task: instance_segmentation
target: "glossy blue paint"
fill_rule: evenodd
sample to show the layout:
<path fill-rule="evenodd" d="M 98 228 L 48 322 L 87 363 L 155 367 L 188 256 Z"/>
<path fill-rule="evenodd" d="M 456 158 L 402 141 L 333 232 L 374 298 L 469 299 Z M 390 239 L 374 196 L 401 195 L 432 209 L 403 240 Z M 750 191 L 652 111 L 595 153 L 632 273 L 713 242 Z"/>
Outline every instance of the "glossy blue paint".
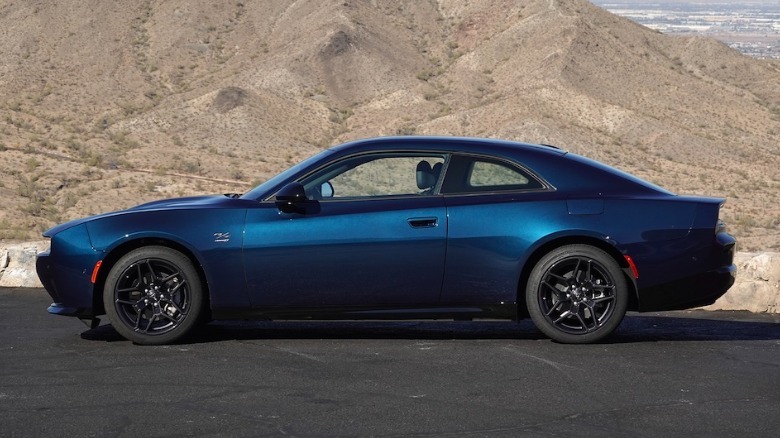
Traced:
<path fill-rule="evenodd" d="M 57 313 L 77 316 L 91 313 L 93 302 L 91 276 L 95 265 L 102 257 L 102 252 L 93 248 L 84 222 L 65 228 L 52 236 L 49 251 L 39 254 L 36 263 L 36 270 L 45 288 L 59 306 L 52 309 Z"/>
<path fill-rule="evenodd" d="M 439 301 L 445 255 L 446 217 L 443 201 L 440 197 L 421 197 L 410 199 L 382 199 L 365 202 L 344 201 L 322 202 L 320 213 L 309 215 L 280 213 L 275 207 L 269 206 L 248 210 L 244 251 L 248 287 L 252 292 L 252 304 L 257 307 L 270 306 L 315 306 L 376 305 L 389 306 L 421 304 L 436 305 Z M 438 223 L 434 226 L 412 226 L 410 222 L 417 218 L 434 218 Z"/>
<path fill-rule="evenodd" d="M 497 194 L 482 196 L 454 196 L 446 198 L 449 222 L 444 292 L 451 302 L 466 305 L 476 305 L 485 301 L 515 303 L 518 299 L 518 283 L 523 262 L 530 246 L 541 238 L 558 230 L 565 217 L 566 208 L 564 200 L 545 200 L 547 194 L 539 193 L 522 194 Z"/>
<path fill-rule="evenodd" d="M 587 199 L 570 199 L 566 201 L 568 212 L 571 215 L 601 215 L 604 211 L 604 199 L 602 198 L 596 199 L 591 198 Z"/>
<path fill-rule="evenodd" d="M 141 241 L 174 244 L 183 248 L 193 257 L 196 265 L 203 266 L 207 284 L 212 291 L 219 292 L 212 294 L 211 305 L 215 308 L 240 308 L 248 306 L 249 299 L 244 278 L 244 268 L 241 262 L 244 226 L 247 208 L 256 204 L 220 196 L 216 197 L 192 198 L 185 203 L 178 200 L 143 206 L 134 210 L 128 210 L 127 214 L 117 215 L 87 223 L 95 248 L 109 254 L 135 242 Z M 232 237 L 228 240 L 217 239 L 217 233 L 228 233 Z"/>
<path fill-rule="evenodd" d="M 621 267 L 628 268 L 622 255 L 631 255 L 641 275 L 636 279 L 638 311 L 704 304 L 723 294 L 732 283 L 734 238 L 716 228 L 722 199 L 678 196 L 623 172 L 557 148 L 486 139 L 438 137 L 391 137 L 352 142 L 324 151 L 239 197 L 205 196 L 160 201 L 59 225 L 44 233 L 52 242 L 50 251 L 39 255 L 38 274 L 56 303 L 51 313 L 89 317 L 102 311 L 102 282 L 114 263 L 129 250 L 146 245 L 170 246 L 186 255 L 202 275 L 212 311 L 217 315 L 307 317 L 377 317 L 513 316 L 506 308 L 519 309 L 525 287 L 521 280 L 544 254 L 563 244 L 585 243 L 605 250 Z M 445 162 L 436 186 L 405 195 L 336 198 L 319 194 L 299 203 L 300 213 L 282 213 L 273 196 L 289 183 L 314 181 L 328 169 L 368 162 L 379 154 L 437 156 Z M 482 191 L 460 190 L 456 182 L 470 178 L 466 165 L 476 159 L 504 163 L 528 175 L 534 184 L 501 189 L 501 183 Z M 93 287 L 89 277 L 97 260 L 105 261 L 98 281 Z M 694 280 L 705 286 L 691 289 Z"/>

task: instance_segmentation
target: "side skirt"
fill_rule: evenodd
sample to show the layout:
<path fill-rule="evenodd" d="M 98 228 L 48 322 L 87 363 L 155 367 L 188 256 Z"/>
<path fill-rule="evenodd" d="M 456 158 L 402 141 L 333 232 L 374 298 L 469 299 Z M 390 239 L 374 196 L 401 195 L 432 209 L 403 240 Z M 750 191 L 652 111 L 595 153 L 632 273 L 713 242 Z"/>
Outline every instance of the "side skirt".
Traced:
<path fill-rule="evenodd" d="M 443 319 L 464 320 L 475 319 L 517 319 L 517 303 L 508 303 L 487 306 L 451 307 L 386 308 L 380 307 L 321 308 L 267 308 L 245 309 L 212 309 L 213 319 L 252 319 L 275 320 L 386 320 Z"/>

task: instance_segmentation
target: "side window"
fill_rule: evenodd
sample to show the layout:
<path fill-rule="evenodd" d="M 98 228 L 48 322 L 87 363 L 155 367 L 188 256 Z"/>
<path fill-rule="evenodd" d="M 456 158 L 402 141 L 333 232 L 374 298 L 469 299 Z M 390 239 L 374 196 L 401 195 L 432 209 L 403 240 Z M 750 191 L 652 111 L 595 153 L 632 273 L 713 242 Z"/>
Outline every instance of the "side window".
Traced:
<path fill-rule="evenodd" d="M 481 157 L 463 156 L 452 156 L 447 169 L 447 174 L 443 183 L 441 191 L 443 194 L 464 193 L 495 192 L 539 189 L 545 186 L 524 170 L 510 163 Z"/>
<path fill-rule="evenodd" d="M 404 154 L 380 154 L 355 157 L 338 162 L 316 172 L 302 181 L 309 199 L 350 198 L 414 195 L 432 195 L 438 181 L 444 161 L 444 156 Z"/>
<path fill-rule="evenodd" d="M 468 182 L 470 187 L 501 186 L 524 185 L 528 185 L 529 181 L 527 177 L 519 172 L 516 168 L 512 168 L 502 163 L 498 163 L 483 161 L 474 161 L 470 173 Z"/>

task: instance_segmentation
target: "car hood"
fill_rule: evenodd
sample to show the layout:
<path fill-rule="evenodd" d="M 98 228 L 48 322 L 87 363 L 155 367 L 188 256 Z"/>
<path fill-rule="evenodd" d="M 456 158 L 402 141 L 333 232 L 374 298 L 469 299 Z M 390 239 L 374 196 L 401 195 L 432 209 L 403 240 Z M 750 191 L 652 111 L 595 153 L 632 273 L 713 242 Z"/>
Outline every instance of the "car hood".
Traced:
<path fill-rule="evenodd" d="M 123 210 L 106 213 L 73 220 L 53 227 L 43 233 L 43 237 L 51 237 L 60 232 L 79 225 L 104 218 L 143 211 L 147 211 L 171 209 L 188 209 L 209 207 L 213 207 L 236 202 L 231 196 L 221 195 L 209 195 L 207 196 L 199 196 L 159 200 L 146 203 Z"/>
<path fill-rule="evenodd" d="M 132 207 L 124 211 L 152 210 L 178 208 L 188 208 L 210 206 L 221 204 L 225 201 L 231 199 L 224 195 L 211 195 L 209 196 L 197 196 L 180 198 L 166 199 L 149 202 Z"/>

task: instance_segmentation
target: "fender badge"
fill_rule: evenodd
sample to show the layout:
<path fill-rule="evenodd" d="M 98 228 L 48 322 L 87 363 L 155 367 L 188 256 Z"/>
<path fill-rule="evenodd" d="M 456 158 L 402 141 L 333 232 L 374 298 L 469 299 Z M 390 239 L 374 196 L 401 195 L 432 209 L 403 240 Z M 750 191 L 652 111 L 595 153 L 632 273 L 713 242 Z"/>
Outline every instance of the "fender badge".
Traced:
<path fill-rule="evenodd" d="M 214 242 L 229 242 L 230 240 L 230 232 L 216 232 L 213 234 L 214 238 Z"/>

